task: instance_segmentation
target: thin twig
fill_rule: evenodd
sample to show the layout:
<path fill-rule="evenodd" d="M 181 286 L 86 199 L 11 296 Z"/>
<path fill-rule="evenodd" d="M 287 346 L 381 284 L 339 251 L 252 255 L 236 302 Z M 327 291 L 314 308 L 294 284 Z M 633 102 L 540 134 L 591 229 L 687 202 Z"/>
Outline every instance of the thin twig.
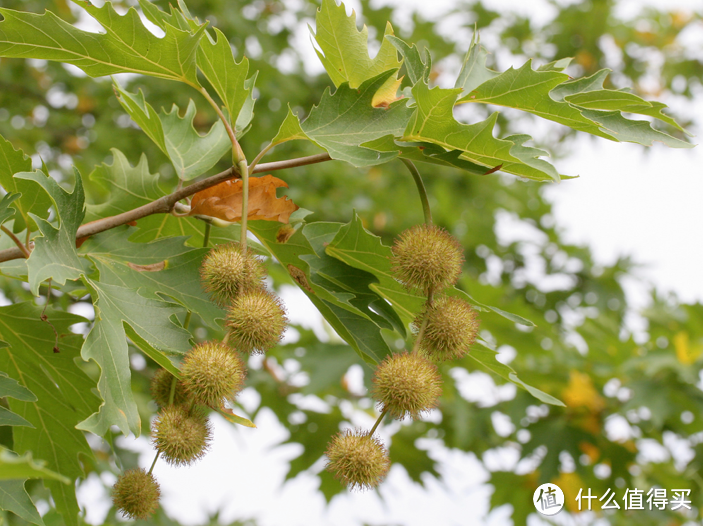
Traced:
<path fill-rule="evenodd" d="M 24 258 L 28 259 L 30 257 L 30 253 L 26 246 L 8 229 L 4 225 L 0 225 L 0 229 L 9 236 L 16 245 L 21 252 Z M 29 232 L 29 227 L 28 230 Z"/>
<path fill-rule="evenodd" d="M 196 182 L 184 188 L 135 209 L 113 216 L 101 219 L 82 225 L 77 232 L 76 239 L 89 236 L 132 222 L 157 213 L 169 213 L 179 200 L 239 175 L 235 168 L 231 168 L 205 179 Z M 305 157 L 260 164 L 255 168 L 254 173 L 268 172 L 319 163 L 332 160 L 328 153 L 323 153 Z M 26 257 L 19 248 L 0 250 L 0 262 Z"/>
<path fill-rule="evenodd" d="M 386 407 L 381 414 L 380 414 L 371 430 L 370 429 L 369 436 L 373 436 L 373 435 L 377 428 L 378 427 L 388 411 Z"/>
<path fill-rule="evenodd" d="M 254 159 L 250 165 L 249 168 L 249 173 L 252 173 L 259 162 L 268 151 L 274 147 L 274 143 L 269 143 Z"/>

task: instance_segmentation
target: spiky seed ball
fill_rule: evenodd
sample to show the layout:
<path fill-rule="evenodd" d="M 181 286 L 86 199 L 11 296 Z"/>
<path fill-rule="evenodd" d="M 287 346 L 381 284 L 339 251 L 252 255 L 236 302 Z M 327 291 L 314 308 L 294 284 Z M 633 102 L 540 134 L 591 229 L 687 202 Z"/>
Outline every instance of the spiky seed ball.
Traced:
<path fill-rule="evenodd" d="M 407 353 L 390 355 L 377 367 L 373 380 L 373 396 L 378 402 L 381 409 L 388 412 L 393 418 L 402 419 L 408 415 L 414 419 L 418 418 L 419 414 L 436 407 L 438 398 L 441 394 L 441 378 L 435 365 L 422 355 Z"/>
<path fill-rule="evenodd" d="M 370 489 L 379 485 L 388 473 L 390 466 L 390 461 L 387 451 L 379 440 L 360 430 L 348 431 L 338 433 L 333 437 L 328 445 L 326 453 L 328 460 L 326 469 L 334 474 L 337 479 L 351 489 Z"/>
<path fill-rule="evenodd" d="M 261 353 L 275 346 L 281 339 L 287 323 L 286 314 L 280 299 L 263 289 L 259 289 L 246 292 L 235 299 L 228 310 L 226 324 L 230 329 L 230 343 L 241 351 L 248 353 Z"/>
<path fill-rule="evenodd" d="M 113 487 L 112 497 L 114 504 L 119 511 L 128 518 L 133 519 L 147 519 L 157 509 L 160 496 L 160 489 L 158 484 L 152 474 L 148 473 L 142 468 L 128 470 L 122 475 L 118 479 L 116 483 Z"/>
<path fill-rule="evenodd" d="M 236 243 L 215 246 L 205 257 L 201 266 L 200 273 L 204 289 L 210 294 L 213 301 L 222 306 L 226 305 L 244 291 L 258 288 L 262 286 L 262 281 L 265 275 L 265 270 L 262 264 L 251 251 L 242 252 L 242 246 Z"/>
<path fill-rule="evenodd" d="M 160 408 L 168 406 L 170 397 L 172 382 L 175 378 L 170 372 L 165 369 L 161 368 L 154 375 L 151 380 L 150 391 L 153 399 Z M 173 402 L 174 405 L 180 405 L 188 402 L 189 398 L 182 381 L 176 381 Z"/>
<path fill-rule="evenodd" d="M 155 448 L 161 452 L 161 456 L 170 464 L 177 466 L 189 464 L 203 457 L 208 449 L 212 435 L 206 412 L 199 406 L 189 411 L 186 406 L 170 406 L 161 410 L 152 425 L 152 442 Z"/>
<path fill-rule="evenodd" d="M 421 224 L 404 231 L 399 237 L 392 248 L 393 255 L 391 260 L 392 268 L 396 278 L 410 288 L 418 289 L 425 293 L 430 289 L 438 292 L 456 283 L 462 269 L 463 259 L 463 250 L 457 240 L 444 230 L 434 225 Z"/>
<path fill-rule="evenodd" d="M 414 322 L 414 326 L 417 331 L 427 318 L 427 324 L 419 348 L 421 353 L 433 360 L 448 360 L 460 358 L 469 352 L 469 348 L 475 341 L 479 327 L 479 322 L 475 310 L 464 300 L 454 297 L 441 297 L 436 300 L 419 315 Z"/>
<path fill-rule="evenodd" d="M 199 344 L 190 350 L 185 357 L 181 368 L 182 380 L 187 393 L 200 403 L 213 407 L 218 407 L 224 397 L 233 396 L 242 389 L 246 373 L 246 367 L 235 351 L 227 345 L 218 341 L 212 341 Z"/>

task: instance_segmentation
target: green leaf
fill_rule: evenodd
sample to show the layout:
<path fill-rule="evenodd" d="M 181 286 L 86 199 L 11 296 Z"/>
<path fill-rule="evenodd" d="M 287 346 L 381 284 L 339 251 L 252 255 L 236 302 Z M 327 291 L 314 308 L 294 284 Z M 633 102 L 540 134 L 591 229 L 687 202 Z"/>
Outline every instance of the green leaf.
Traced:
<path fill-rule="evenodd" d="M 74 169 L 75 177 L 75 185 L 72 193 L 68 193 L 52 178 L 39 171 L 17 174 L 16 177 L 36 183 L 50 196 L 61 224 L 57 228 L 47 221 L 36 216 L 32 216 L 44 236 L 35 239 L 35 246 L 27 262 L 28 268 L 30 289 L 34 295 L 38 295 L 39 287 L 44 280 L 51 279 L 62 286 L 68 280 L 76 280 L 83 272 L 83 266 L 76 252 L 76 233 L 84 217 L 84 195 L 81 177 L 77 169 Z"/>
<path fill-rule="evenodd" d="M 0 371 L 0 398 L 7 397 L 11 397 L 23 401 L 28 401 L 33 402 L 37 400 L 36 396 L 33 393 L 13 379 L 8 377 L 6 374 Z M 13 412 L 1 406 L 0 407 L 0 426 L 24 426 L 33 427 L 30 422 Z"/>
<path fill-rule="evenodd" d="M 293 113 L 289 104 L 288 108 L 288 112 L 283 122 L 279 128 L 277 135 L 271 141 L 272 145 L 277 145 L 290 140 L 309 140 L 309 138 L 302 129 L 298 116 Z"/>
<path fill-rule="evenodd" d="M 497 76 L 500 73 L 489 69 L 485 66 L 487 55 L 487 51 L 480 44 L 480 38 L 475 30 L 470 46 L 463 63 L 461 70 L 454 87 L 460 89 L 465 93 L 471 93 L 476 87 Z"/>
<path fill-rule="evenodd" d="M 145 298 L 163 301 L 174 301 L 190 311 L 199 315 L 208 326 L 217 329 L 218 325 L 215 320 L 224 318 L 225 312 L 216 306 L 202 289 L 199 271 L 202 259 L 209 250 L 204 248 L 196 249 L 184 245 L 185 238 L 181 237 L 163 239 L 145 244 L 132 242 L 128 239 L 136 229 L 130 227 L 126 229 L 114 229 L 94 236 L 80 248 L 94 263 L 100 275 L 100 283 L 128 288 Z"/>
<path fill-rule="evenodd" d="M 48 10 L 42 15 L 0 8 L 4 20 L 0 24 L 0 56 L 7 57 L 45 59 L 76 65 L 92 78 L 119 73 L 136 73 L 185 82 L 198 87 L 196 54 L 205 24 L 192 33 L 165 24 L 165 36 L 158 39 L 142 23 L 136 9 L 130 8 L 124 16 L 119 16 L 109 1 L 102 7 L 97 7 L 84 0 L 73 0 L 102 25 L 105 33 L 92 33 L 75 28 Z"/>
<path fill-rule="evenodd" d="M 26 521 L 40 526 L 44 526 L 43 520 L 24 487 L 25 480 L 0 480 L 0 510 L 6 510 L 15 514 Z"/>
<path fill-rule="evenodd" d="M 436 144 L 448 150 L 461 150 L 461 158 L 486 167 L 490 170 L 498 170 L 538 181 L 548 180 L 559 181 L 560 176 L 551 164 L 538 158 L 546 153 L 541 150 L 524 146 L 524 142 L 531 138 L 526 135 L 516 135 L 500 139 L 493 138 L 493 131 L 497 118 L 497 113 L 493 113 L 488 119 L 472 125 L 463 124 L 456 121 L 453 115 L 454 102 L 461 89 L 444 89 L 437 87 L 430 89 L 423 83 L 418 83 L 413 87 L 412 92 L 417 104 L 414 114 L 407 126 L 403 139 L 407 141 L 423 141 Z"/>
<path fill-rule="evenodd" d="M 400 66 L 394 46 L 387 39 L 382 39 L 381 47 L 374 58 L 370 58 L 368 48 L 368 31 L 365 25 L 360 32 L 357 28 L 355 11 L 348 18 L 344 4 L 337 5 L 335 0 L 323 0 L 316 14 L 316 28 L 310 30 L 319 48 L 315 51 L 336 87 L 347 82 L 350 88 L 357 88 L 365 81 L 389 70 L 397 70 Z M 388 21 L 384 35 L 393 35 L 393 29 Z"/>
<path fill-rule="evenodd" d="M 248 419 L 240 416 L 234 413 L 230 410 L 222 410 L 221 408 L 217 408 L 217 412 L 227 420 L 235 424 L 250 428 L 256 428 L 257 426 L 252 422 Z"/>
<path fill-rule="evenodd" d="M 391 352 L 381 333 L 381 328 L 365 314 L 347 302 L 343 301 L 319 284 L 325 282 L 315 275 L 308 262 L 313 258 L 318 257 L 313 247 L 301 228 L 283 242 L 278 241 L 279 234 L 286 228 L 276 223 L 264 221 L 251 221 L 250 229 L 275 258 L 279 261 L 341 338 L 345 341 L 365 360 L 371 363 L 377 363 Z M 300 257 L 306 256 L 307 262 Z M 350 297 L 355 295 L 351 292 Z"/>
<path fill-rule="evenodd" d="M 196 114 L 195 103 L 190 99 L 184 118 L 179 116 L 180 109 L 174 104 L 169 114 L 163 111 L 159 115 L 145 99 L 142 90 L 137 94 L 131 94 L 115 84 L 115 91 L 121 104 L 133 119 L 140 127 L 170 159 L 179 178 L 189 180 L 201 175 L 214 166 L 232 146 L 223 123 L 219 120 L 213 124 L 208 133 L 202 136 L 194 129 L 193 120 Z"/>
<path fill-rule="evenodd" d="M 636 121 L 625 119 L 619 112 L 640 113 L 658 118 L 681 129 L 671 118 L 660 112 L 665 106 L 659 102 L 656 108 L 639 97 L 620 91 L 594 89 L 594 77 L 579 85 L 588 91 L 565 96 L 562 91 L 555 97 L 550 96 L 550 92 L 569 79 L 568 75 L 555 70 L 533 70 L 529 59 L 523 66 L 517 69 L 512 68 L 477 86 L 461 98 L 457 103 L 485 103 L 519 109 L 572 128 L 611 140 L 651 145 L 653 141 L 660 141 L 671 147 L 692 147 L 693 145 L 653 129 L 647 121 Z M 596 77 L 601 83 L 605 76 Z M 612 111 L 598 111 L 594 110 L 616 110 Z"/>
<path fill-rule="evenodd" d="M 94 359 L 101 368 L 98 390 L 104 402 L 98 411 L 79 424 L 79 428 L 103 436 L 112 424 L 118 426 L 125 435 L 131 432 L 138 437 L 142 428 L 136 404 L 132 395 L 130 365 L 124 323 L 128 325 L 151 346 L 163 353 L 182 354 L 190 348 L 190 333 L 170 320 L 180 310 L 165 302 L 145 298 L 136 293 L 135 289 L 96 281 L 85 277 L 85 282 L 91 293 L 95 310 L 95 322 L 80 353 L 85 360 Z"/>
<path fill-rule="evenodd" d="M 35 186 L 31 183 L 14 177 L 14 175 L 23 172 L 29 172 L 33 169 L 31 159 L 21 150 L 15 150 L 12 144 L 0 135 L 0 185 L 9 194 L 23 194 L 20 198 L 10 205 L 20 213 L 14 218 L 13 233 L 20 233 L 28 227 L 32 231 L 37 229 L 34 221 L 28 214 L 32 213 L 42 216 L 46 216 L 51 202 L 46 192 L 37 192 Z"/>
<path fill-rule="evenodd" d="M 406 106 L 406 101 L 402 100 L 393 103 L 387 108 L 373 108 L 372 103 L 373 96 L 394 71 L 387 71 L 364 82 L 355 90 L 345 83 L 340 86 L 333 95 L 328 88 L 323 95 L 319 105 L 312 109 L 307 119 L 302 123 L 301 128 L 308 138 L 327 151 L 333 159 L 344 160 L 358 167 L 369 166 L 384 163 L 397 157 L 397 153 L 384 153 L 361 147 L 360 144 L 388 135 L 400 136 L 414 110 Z"/>
<path fill-rule="evenodd" d="M 407 72 L 408 77 L 413 85 L 421 81 L 428 83 L 432 67 L 431 56 L 428 49 L 424 48 L 422 54 L 414 43 L 411 47 L 401 39 L 388 33 L 385 37 L 397 50 L 403 57 Z"/>
<path fill-rule="evenodd" d="M 468 365 L 470 360 L 479 364 L 482 368 L 491 372 L 513 383 L 529 392 L 532 396 L 545 403 L 557 406 L 565 407 L 564 403 L 552 396 L 538 389 L 523 382 L 517 375 L 513 368 L 496 360 L 498 352 L 490 349 L 474 346 L 463 360 L 464 364 Z"/>
<path fill-rule="evenodd" d="M 216 39 L 211 38 L 207 32 L 202 40 L 198 51 L 197 62 L 199 68 L 218 94 L 228 112 L 230 119 L 230 125 L 235 124 L 247 101 L 251 95 L 251 88 L 247 86 L 248 62 L 245 56 L 238 64 L 235 59 L 232 48 L 227 38 L 222 32 L 214 28 Z"/>
<path fill-rule="evenodd" d="M 92 458 L 93 454 L 82 432 L 75 429 L 76 424 L 91 414 L 98 407 L 99 399 L 92 393 L 95 383 L 75 364 L 83 337 L 70 333 L 69 326 L 86 320 L 81 317 L 48 308 L 46 312 L 51 325 L 40 320 L 42 308 L 29 302 L 0 307 L 0 338 L 10 346 L 0 349 L 0 368 L 35 394 L 38 400 L 31 403 L 8 398 L 10 408 L 32 424 L 35 428 L 13 427 L 14 450 L 20 454 L 31 451 L 33 455 L 46 461 L 46 468 L 73 480 L 83 476 L 79 454 Z M 45 479 L 45 484 L 51 492 L 57 508 L 67 525 L 78 525 L 78 507 L 73 484 L 66 485 L 50 479 Z M 55 337 L 54 328 L 58 333 L 59 353 L 53 352 Z"/>
<path fill-rule="evenodd" d="M 0 225 L 15 215 L 16 210 L 9 208 L 12 202 L 18 199 L 22 195 L 19 193 L 7 193 L 0 201 Z"/>
<path fill-rule="evenodd" d="M 20 456 L 1 446 L 0 447 L 0 480 L 38 478 L 53 479 L 68 485 L 71 481 L 68 478 L 45 467 L 47 462 L 39 460 L 34 460 L 31 452 L 26 452 L 24 455 Z"/>

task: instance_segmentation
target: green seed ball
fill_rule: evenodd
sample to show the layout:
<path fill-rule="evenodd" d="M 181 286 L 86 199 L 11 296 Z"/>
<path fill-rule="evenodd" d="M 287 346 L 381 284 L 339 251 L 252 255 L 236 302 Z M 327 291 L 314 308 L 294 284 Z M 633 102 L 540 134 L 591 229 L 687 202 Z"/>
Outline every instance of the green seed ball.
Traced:
<path fill-rule="evenodd" d="M 471 346 L 475 341 L 479 327 L 479 321 L 476 313 L 472 306 L 462 299 L 454 297 L 439 297 L 414 321 L 414 326 L 417 331 L 426 318 L 427 324 L 419 348 L 421 353 L 431 359 L 441 361 L 461 358 L 469 352 Z"/>
<path fill-rule="evenodd" d="M 397 419 L 403 419 L 406 415 L 416 420 L 421 413 L 436 407 L 438 399 L 441 394 L 441 378 L 435 365 L 422 355 L 407 353 L 390 355 L 377 367 L 373 380 L 373 395 L 378 402 L 381 409 Z"/>
<path fill-rule="evenodd" d="M 425 294 L 430 290 L 438 292 L 456 283 L 462 271 L 463 257 L 463 250 L 457 240 L 444 230 L 434 225 L 421 224 L 404 231 L 399 237 L 392 248 L 393 255 L 391 259 L 393 273 L 397 279 L 412 289 L 418 289 Z"/>
<path fill-rule="evenodd" d="M 154 513 L 158 506 L 160 495 L 160 489 L 158 484 L 152 474 L 146 472 L 143 468 L 128 470 L 122 475 L 118 479 L 116 483 L 113 487 L 112 497 L 115 507 L 126 517 L 132 519 L 146 519 Z"/>
<path fill-rule="evenodd" d="M 212 436 L 206 412 L 198 406 L 189 412 L 187 406 L 168 406 L 161 411 L 152 426 L 152 441 L 155 448 L 161 452 L 161 456 L 170 464 L 177 466 L 186 465 L 196 461 L 204 456 L 208 448 Z"/>
<path fill-rule="evenodd" d="M 351 431 L 347 430 L 336 435 L 331 439 L 326 452 L 328 460 L 326 469 L 334 474 L 337 479 L 352 490 L 357 489 L 363 490 L 374 488 L 380 484 L 388 473 L 390 466 L 390 461 L 387 451 L 379 440 L 360 430 Z"/>
<path fill-rule="evenodd" d="M 286 314 L 280 299 L 263 289 L 259 289 L 246 292 L 235 299 L 227 312 L 226 324 L 230 329 L 230 343 L 244 353 L 262 353 L 274 347 L 281 339 L 287 324 Z"/>
<path fill-rule="evenodd" d="M 242 292 L 253 289 L 260 288 L 266 273 L 263 265 L 259 259 L 250 251 L 243 252 L 240 243 L 230 243 L 216 246 L 206 255 L 201 266 L 200 273 L 204 289 L 209 293 L 213 301 L 222 306 L 227 305 Z"/>
<path fill-rule="evenodd" d="M 172 382 L 175 378 L 170 372 L 165 369 L 161 368 L 154 375 L 151 380 L 150 391 L 153 399 L 160 408 L 168 406 L 171 392 Z M 178 405 L 185 404 L 190 400 L 182 382 L 177 380 L 174 392 L 173 404 Z"/>
<path fill-rule="evenodd" d="M 233 349 L 224 343 L 217 341 L 198 344 L 186 354 L 181 368 L 182 380 L 186 390 L 195 400 L 202 404 L 217 408 L 225 397 L 233 396 L 242 389 L 246 373 L 246 366 Z"/>

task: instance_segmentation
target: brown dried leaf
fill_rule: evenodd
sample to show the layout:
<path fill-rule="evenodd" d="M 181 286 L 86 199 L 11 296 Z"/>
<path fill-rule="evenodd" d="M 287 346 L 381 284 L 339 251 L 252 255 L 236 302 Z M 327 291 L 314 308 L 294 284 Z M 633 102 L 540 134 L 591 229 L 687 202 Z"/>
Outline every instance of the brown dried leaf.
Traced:
<path fill-rule="evenodd" d="M 289 222 L 290 215 L 299 208 L 295 203 L 286 197 L 276 198 L 276 187 L 288 187 L 287 183 L 271 175 L 266 175 L 262 177 L 249 177 L 249 195 L 248 220 L 259 220 L 278 221 L 285 224 Z M 192 198 L 190 215 L 203 215 L 217 218 L 230 222 L 239 221 L 241 217 L 243 180 L 227 180 L 212 187 L 197 193 Z"/>

